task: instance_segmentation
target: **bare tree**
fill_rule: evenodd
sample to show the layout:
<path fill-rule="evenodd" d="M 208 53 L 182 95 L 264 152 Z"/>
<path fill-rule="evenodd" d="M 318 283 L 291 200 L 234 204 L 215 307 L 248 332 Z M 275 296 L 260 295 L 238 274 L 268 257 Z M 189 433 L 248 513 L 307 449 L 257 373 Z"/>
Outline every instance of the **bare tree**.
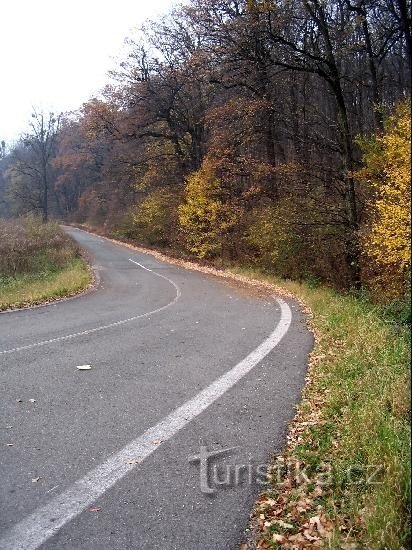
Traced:
<path fill-rule="evenodd" d="M 18 157 L 14 168 L 17 173 L 19 173 L 40 186 L 41 194 L 40 198 L 43 221 L 47 223 L 49 214 L 49 189 L 50 163 L 55 151 L 56 142 L 60 124 L 61 115 L 55 116 L 52 112 L 46 115 L 41 111 L 34 110 L 30 124 L 31 131 L 24 136 L 22 142 L 24 146 L 31 154 Z"/>

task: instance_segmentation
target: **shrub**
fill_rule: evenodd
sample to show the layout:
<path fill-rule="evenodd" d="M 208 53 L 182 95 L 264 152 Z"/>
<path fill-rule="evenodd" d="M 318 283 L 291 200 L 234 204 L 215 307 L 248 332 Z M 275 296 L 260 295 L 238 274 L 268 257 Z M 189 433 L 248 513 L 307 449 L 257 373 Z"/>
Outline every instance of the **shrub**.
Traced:
<path fill-rule="evenodd" d="M 153 191 L 140 203 L 133 207 L 130 213 L 130 222 L 128 232 L 129 236 L 136 238 L 140 241 L 150 245 L 169 246 L 177 239 L 178 227 L 177 205 L 181 194 L 180 188 L 176 187 L 170 188 L 159 188 Z"/>
<path fill-rule="evenodd" d="M 360 142 L 364 155 L 364 166 L 357 174 L 358 179 L 371 194 L 369 202 L 369 222 L 365 228 L 362 241 L 366 262 L 372 264 L 369 269 L 370 285 L 375 292 L 387 300 L 402 298 L 407 293 L 410 279 L 410 254 L 411 236 L 410 215 L 411 199 L 410 169 L 411 157 L 410 110 L 408 102 L 402 102 L 387 120 L 383 134 Z"/>
<path fill-rule="evenodd" d="M 347 285 L 348 276 L 345 266 L 342 238 L 337 227 L 317 224 L 315 215 L 293 197 L 287 197 L 265 206 L 260 205 L 251 211 L 248 217 L 250 221 L 244 235 L 244 240 L 252 256 L 253 263 L 270 272 L 289 279 L 308 280 L 315 284 L 321 280 L 326 281 L 337 287 L 343 287 Z"/>
<path fill-rule="evenodd" d="M 224 255 L 226 251 L 230 252 L 233 242 L 233 233 L 236 229 L 240 219 L 240 208 L 230 203 L 219 179 L 215 175 L 212 164 L 207 160 L 199 170 L 191 174 L 187 180 L 185 201 L 179 208 L 179 220 L 185 238 L 186 248 L 200 258 L 210 258 Z"/>

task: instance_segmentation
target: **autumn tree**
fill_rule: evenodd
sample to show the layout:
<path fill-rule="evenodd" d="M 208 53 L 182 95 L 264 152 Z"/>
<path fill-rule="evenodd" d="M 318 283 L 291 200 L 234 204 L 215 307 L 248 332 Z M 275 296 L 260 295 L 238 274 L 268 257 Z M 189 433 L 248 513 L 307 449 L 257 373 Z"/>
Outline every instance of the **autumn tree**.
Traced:
<path fill-rule="evenodd" d="M 363 232 L 363 245 L 365 254 L 373 263 L 375 268 L 371 284 L 376 285 L 387 298 L 404 296 L 410 283 L 411 245 L 411 225 L 410 221 L 411 199 L 411 179 L 410 175 L 411 159 L 411 135 L 409 102 L 402 102 L 396 109 L 393 115 L 386 120 L 383 134 L 361 141 L 364 152 L 364 166 L 357 174 L 360 181 L 370 191 L 370 198 L 368 203 L 369 221 Z"/>
<path fill-rule="evenodd" d="M 6 175 L 10 161 L 10 157 L 7 153 L 6 144 L 4 140 L 2 140 L 0 150 L 1 148 L 0 159 L 0 216 L 5 217 L 11 214 L 10 207 L 7 195 L 8 189 L 8 180 Z"/>
<path fill-rule="evenodd" d="M 79 113 L 73 113 L 63 118 L 56 145 L 56 157 L 51 161 L 55 173 L 54 188 L 58 204 L 59 214 L 64 216 L 73 217 L 76 213 L 82 193 L 88 189 L 101 183 L 103 166 L 110 161 L 110 153 L 111 149 L 109 141 L 101 128 L 96 128 L 97 122 L 93 119 L 95 102 L 91 101 L 83 106 Z"/>
<path fill-rule="evenodd" d="M 352 284 L 360 286 L 359 229 L 362 222 L 363 199 L 356 188 L 353 172 L 358 164 L 359 156 L 354 137 L 359 132 L 370 132 L 380 124 L 382 102 L 390 103 L 408 89 L 405 67 L 395 75 L 394 68 L 405 61 L 407 36 L 398 4 L 357 2 L 304 0 L 292 3 L 281 0 L 270 2 L 257 0 L 241 1 L 214 1 L 202 2 L 194 0 L 188 10 L 191 18 L 204 32 L 209 50 L 216 58 L 216 72 L 224 90 L 243 89 L 242 94 L 261 101 L 262 113 L 259 127 L 266 132 L 264 138 L 269 163 L 275 166 L 297 160 L 302 164 L 300 171 L 305 177 L 306 192 L 317 197 L 319 184 L 323 184 L 335 197 L 336 205 L 330 217 L 325 210 L 322 224 L 328 223 L 340 230 L 335 232 L 342 240 L 343 252 Z M 282 182 L 274 176 L 275 193 L 282 195 Z M 396 88 L 389 84 L 392 79 L 399 80 Z M 256 150 L 251 154 L 256 159 Z"/>
<path fill-rule="evenodd" d="M 182 199 L 182 190 L 181 186 L 175 187 L 167 186 L 169 187 L 157 188 L 150 192 L 130 210 L 130 221 L 125 231 L 128 237 L 133 237 L 150 245 L 159 246 L 172 246 L 177 244 L 179 237 L 178 207 Z"/>
<path fill-rule="evenodd" d="M 216 175 L 213 166 L 210 162 L 205 162 L 201 169 L 191 174 L 187 181 L 185 199 L 179 210 L 179 219 L 186 241 L 188 250 L 201 258 L 212 258 L 219 255 L 223 256 L 232 250 L 233 246 L 232 233 L 239 220 L 239 212 L 228 200 L 228 195 Z"/>
<path fill-rule="evenodd" d="M 369 185 L 357 175 L 362 153 L 357 136 L 381 135 L 384 119 L 396 103 L 410 94 L 410 6 L 403 0 L 196 0 L 188 0 L 161 19 L 147 22 L 129 41 L 129 54 L 112 74 L 114 78 L 98 99 L 91 99 L 61 124 L 48 174 L 53 213 L 123 233 L 144 243 L 185 249 L 197 257 L 228 257 L 250 261 L 289 278 L 316 277 L 338 288 L 358 287 L 369 280 L 371 270 L 379 270 L 375 254 L 365 244 L 361 235 L 368 235 L 369 243 L 377 239 L 376 223 L 383 224 L 384 212 L 378 213 L 380 201 L 390 200 L 383 186 Z M 42 173 L 26 166 L 38 167 L 35 151 L 22 143 L 0 163 L 5 197 L 12 190 L 20 192 L 21 212 L 33 208 L 43 211 L 44 197 Z M 400 183 L 391 177 L 392 194 Z M 26 167 L 26 175 L 15 169 Z M 389 152 L 389 145 L 379 145 Z"/>

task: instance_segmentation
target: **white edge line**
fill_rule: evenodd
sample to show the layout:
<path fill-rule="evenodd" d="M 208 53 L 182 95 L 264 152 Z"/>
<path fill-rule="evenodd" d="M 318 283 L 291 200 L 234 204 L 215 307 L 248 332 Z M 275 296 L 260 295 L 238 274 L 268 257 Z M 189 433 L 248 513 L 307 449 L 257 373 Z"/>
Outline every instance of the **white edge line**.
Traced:
<path fill-rule="evenodd" d="M 148 457 L 158 448 L 204 411 L 250 371 L 277 346 L 290 327 L 293 314 L 285 301 L 276 298 L 281 310 L 281 317 L 275 329 L 261 344 L 239 363 L 181 406 L 172 411 L 169 415 L 124 447 L 120 451 L 76 481 L 72 486 L 11 528 L 0 541 L 0 550 L 35 550 L 59 530 L 93 503 L 106 491 Z"/>
<path fill-rule="evenodd" d="M 172 301 L 165 305 L 152 311 L 108 324 L 92 328 L 87 330 L 58 337 L 10 349 L 0 350 L 0 355 L 13 353 L 58 342 L 83 336 L 111 328 L 143 318 L 150 316 L 150 315 L 158 313 L 175 304 L 180 299 L 181 295 L 180 289 L 176 283 L 167 277 L 154 271 L 131 259 L 129 261 L 160 278 L 164 279 L 174 287 L 176 291 L 175 297 Z"/>

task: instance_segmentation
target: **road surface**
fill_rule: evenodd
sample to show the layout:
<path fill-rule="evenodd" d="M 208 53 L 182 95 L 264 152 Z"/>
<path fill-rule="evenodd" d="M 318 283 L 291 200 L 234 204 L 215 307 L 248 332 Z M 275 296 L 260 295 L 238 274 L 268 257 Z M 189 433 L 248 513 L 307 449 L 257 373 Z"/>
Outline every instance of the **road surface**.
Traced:
<path fill-rule="evenodd" d="M 249 513 L 264 480 L 265 467 L 274 451 L 284 446 L 286 430 L 304 383 L 307 355 L 313 343 L 297 304 L 218 278 L 168 264 L 83 231 L 71 229 L 67 230 L 90 254 L 101 279 L 99 288 L 80 297 L 37 308 L 0 314 L 1 416 L 1 520 L 0 549 L 180 549 L 237 549 L 243 540 Z M 91 364 L 91 370 L 77 370 L 77 366 Z M 206 460 L 206 453 L 222 452 Z"/>

